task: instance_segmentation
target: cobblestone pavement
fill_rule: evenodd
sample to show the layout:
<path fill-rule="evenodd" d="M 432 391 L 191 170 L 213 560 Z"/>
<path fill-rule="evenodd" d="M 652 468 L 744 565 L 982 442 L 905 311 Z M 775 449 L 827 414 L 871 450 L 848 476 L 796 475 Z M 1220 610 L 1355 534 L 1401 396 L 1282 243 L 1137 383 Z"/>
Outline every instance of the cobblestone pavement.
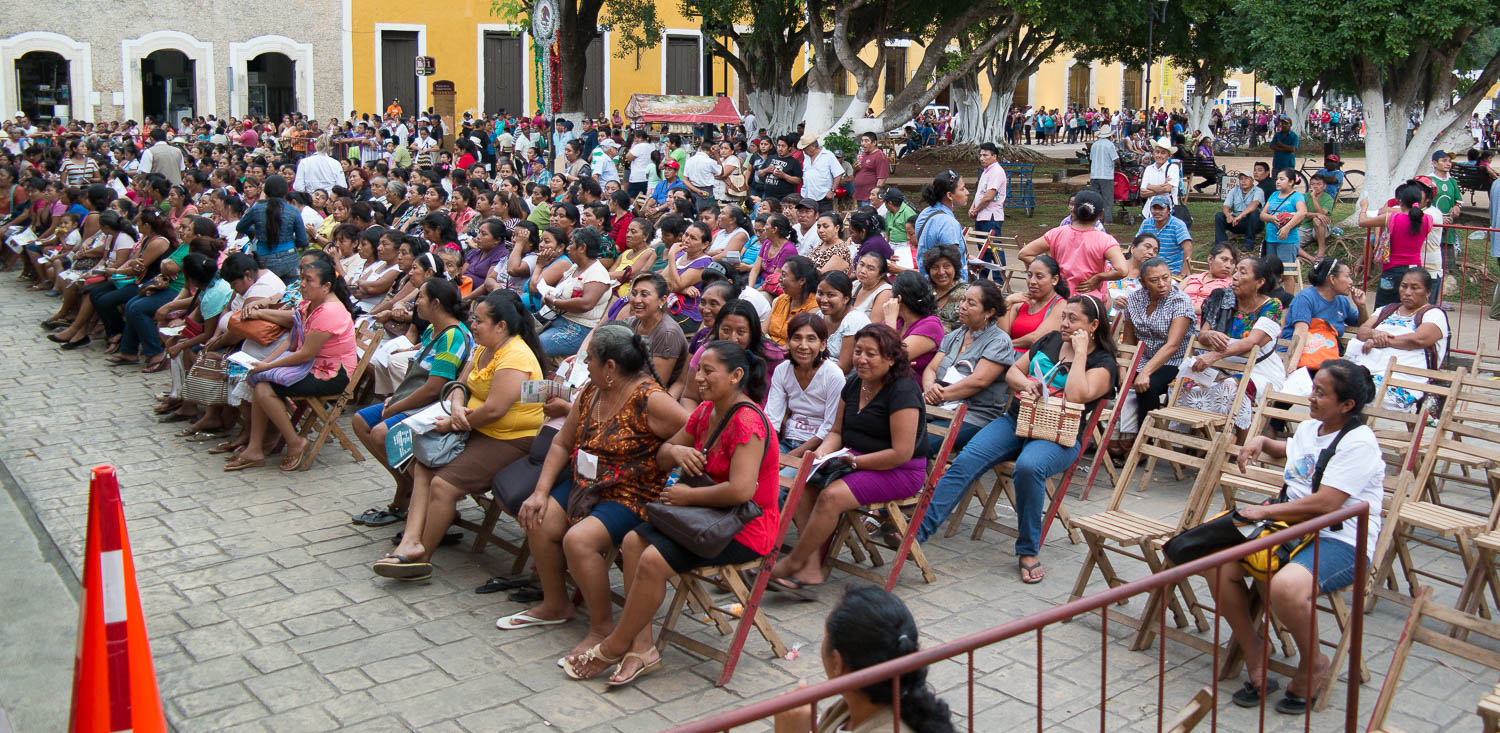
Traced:
<path fill-rule="evenodd" d="M 605 693 L 600 682 L 569 682 L 553 662 L 585 632 L 585 616 L 565 626 L 514 632 L 496 631 L 494 619 L 523 608 L 499 595 L 475 595 L 474 587 L 509 568 L 512 557 L 492 548 L 479 555 L 447 547 L 436 554 L 433 579 L 407 585 L 374 577 L 367 566 L 390 548 L 389 539 L 399 526 L 371 529 L 350 524 L 350 516 L 388 501 L 387 475 L 370 461 L 357 464 L 333 443 L 309 472 L 287 475 L 272 468 L 227 474 L 203 444 L 187 444 L 150 418 L 151 394 L 165 387 L 167 376 L 105 366 L 98 348 L 61 353 L 35 327 L 55 304 L 4 278 L 0 291 L 9 303 L 0 336 L 5 385 L 0 407 L 0 455 L 76 574 L 84 544 L 88 469 L 103 462 L 117 465 L 166 714 L 178 731 L 422 730 L 427 731 L 655 731 L 791 688 L 799 678 L 823 679 L 818 658 L 822 621 L 841 587 L 864 582 L 838 573 L 816 603 L 771 596 L 765 609 L 788 643 L 802 644 L 798 659 L 777 659 L 754 633 L 730 686 L 715 688 L 719 665 L 670 647 L 665 668 L 627 689 Z M 910 563 L 897 590 L 918 620 L 928 646 L 1065 602 L 1083 554 L 1055 527 L 1041 557 L 1051 575 L 1036 587 L 1019 583 L 1009 538 L 996 533 L 973 543 L 965 532 L 927 547 L 939 579 L 927 586 Z M 1098 731 L 1100 697 L 1108 698 L 1107 730 L 1156 730 L 1156 652 L 1128 652 L 1126 629 L 1110 624 L 1107 692 L 1100 689 L 1101 621 L 1090 616 L 1045 632 L 1045 721 L 1049 730 Z M 1474 703 L 1492 686 L 1495 674 L 1418 649 L 1391 722 L 1409 731 L 1474 729 Z M 1032 635 L 975 654 L 975 730 L 990 731 L 1034 724 L 1036 644 Z M 1361 725 L 1373 703 L 1406 609 L 1383 602 L 1367 618 L 1366 651 L 1374 678 L 1361 689 Z M 1164 699 L 1168 717 L 1211 678 L 1209 657 L 1168 643 Z M 1151 491 L 1131 498 L 1133 509 L 1170 516 L 1187 491 L 1162 470 Z M 966 670 L 960 662 L 935 665 L 930 678 L 956 711 L 967 713 Z M 1252 730 L 1256 714 L 1224 704 L 1217 720 L 1227 730 Z M 1345 687 L 1340 683 L 1329 711 L 1315 716 L 1315 729 L 1331 729 L 1341 718 Z M 1088 501 L 1068 500 L 1077 515 L 1099 510 L 1108 498 L 1107 476 Z M 709 643 L 725 644 L 709 626 L 686 620 L 682 625 Z M 1268 712 L 1268 729 L 1300 729 L 1302 722 Z M 4 567 L 0 580 L 21 572 L 53 572 L 52 568 Z M 508 519 L 500 530 L 515 541 L 521 534 Z M 1240 683 L 1220 685 L 1225 698 Z"/>

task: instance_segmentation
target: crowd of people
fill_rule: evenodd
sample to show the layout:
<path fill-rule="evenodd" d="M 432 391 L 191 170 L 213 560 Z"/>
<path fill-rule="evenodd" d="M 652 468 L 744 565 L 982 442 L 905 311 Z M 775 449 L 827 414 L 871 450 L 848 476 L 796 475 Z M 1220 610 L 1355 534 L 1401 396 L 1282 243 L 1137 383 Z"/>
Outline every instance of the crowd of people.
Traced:
<path fill-rule="evenodd" d="M 0 158 L 0 215 L 7 229 L 6 263 L 59 306 L 42 324 L 47 339 L 115 366 L 170 373 L 154 412 L 233 471 L 257 469 L 279 451 L 283 472 L 304 466 L 308 444 L 293 424 L 287 401 L 344 393 L 370 340 L 370 398 L 352 418 L 354 433 L 390 474 L 391 502 L 352 517 L 363 526 L 403 525 L 394 549 L 370 560 L 372 574 L 405 581 L 428 578 L 464 497 L 490 492 L 525 532 L 541 590 L 496 622 L 503 631 L 567 623 L 575 614 L 570 576 L 589 612 L 589 626 L 558 662 L 568 677 L 626 685 L 662 667 L 650 631 L 669 579 L 690 569 L 750 561 L 773 552 L 781 512 L 793 514 L 797 539 L 771 570 L 770 590 L 811 598 L 828 579 L 822 548 L 847 510 L 918 494 L 941 441 L 928 431 L 930 408 L 968 408 L 917 539 L 928 542 L 973 481 L 1013 459 L 1019 580 L 1042 582 L 1040 534 L 1047 479 L 1062 472 L 1085 446 L 1017 436 L 1021 401 L 1058 395 L 1091 410 L 1120 391 L 1119 343 L 1143 347 L 1114 453 L 1126 450 L 1142 416 L 1163 406 L 1192 337 L 1213 350 L 1192 364 L 1198 371 L 1222 359 L 1254 359 L 1252 398 L 1278 388 L 1295 365 L 1269 358 L 1279 339 L 1356 329 L 1351 369 L 1319 370 L 1330 426 L 1360 375 L 1383 372 L 1384 360 L 1441 364 L 1449 330 L 1428 256 L 1437 178 L 1414 179 L 1371 224 L 1390 231 L 1390 257 L 1373 304 L 1351 283 L 1349 264 L 1311 252 L 1322 204 L 1289 190 L 1286 165 L 1236 175 L 1205 266 L 1193 272 L 1194 237 L 1176 212 L 1185 183 L 1169 164 L 1170 140 L 1156 140 L 1143 186 L 1147 215 L 1128 246 L 1104 230 L 1112 202 L 1090 189 L 1075 194 L 1068 218 L 1020 250 L 1026 289 L 1008 293 L 964 245 L 962 212 L 993 233 L 1003 224 L 1005 178 L 991 144 L 976 177 L 947 169 L 922 188 L 917 206 L 886 181 L 890 165 L 869 135 L 850 175 L 814 136 L 693 138 L 587 119 L 579 126 L 513 118 L 467 119 L 451 134 L 436 117 L 408 122 L 398 113 L 342 121 L 198 120 L 175 131 L 154 123 L 77 125 Z M 704 556 L 646 518 L 650 505 L 757 508 L 722 552 Z M 897 624 L 857 630 L 835 609 L 823 654 L 831 672 L 868 666 L 876 649 L 915 650 L 915 633 Z M 782 506 L 779 454 L 821 461 L 798 506 Z M 188 386 L 201 363 L 226 358 L 227 396 L 206 403 Z M 1227 414 L 1234 385 L 1208 382 L 1184 391 L 1183 401 Z M 617 548 L 624 565 L 625 608 L 614 616 L 606 555 Z M 1306 256 L 1317 261 L 1307 290 L 1286 293 L 1284 273 Z M 387 440 L 397 429 L 415 433 L 413 454 L 400 461 Z M 841 603 L 864 613 L 891 601 L 853 593 Z M 1111 121 L 1083 118 L 1099 141 L 1110 143 Z M 848 185 L 858 208 L 840 212 L 835 191 Z M 901 539 L 882 525 L 873 534 L 892 545 Z M 1321 491 L 1358 492 L 1330 478 Z M 1249 426 L 1244 404 L 1232 422 Z M 1238 250 L 1225 233 L 1245 233 Z"/>

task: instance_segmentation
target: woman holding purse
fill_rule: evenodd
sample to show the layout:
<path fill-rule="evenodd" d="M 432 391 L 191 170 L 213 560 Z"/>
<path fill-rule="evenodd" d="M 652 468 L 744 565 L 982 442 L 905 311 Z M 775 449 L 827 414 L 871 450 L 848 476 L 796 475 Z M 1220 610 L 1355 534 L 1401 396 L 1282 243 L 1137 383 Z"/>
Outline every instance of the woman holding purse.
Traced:
<path fill-rule="evenodd" d="M 660 448 L 687 421 L 687 412 L 659 385 L 646 339 L 620 324 L 606 324 L 595 332 L 582 357 L 592 379 L 570 406 L 566 420 L 553 439 L 533 491 L 517 512 L 544 592 L 541 604 L 497 620 L 496 627 L 506 630 L 561 624 L 573 618 L 575 609 L 565 584 L 565 572 L 572 575 L 590 613 L 588 634 L 567 654 L 580 654 L 605 638 L 613 627 L 609 576 L 604 556 L 644 520 L 645 504 L 657 500 L 668 473 L 655 459 Z"/>
<path fill-rule="evenodd" d="M 649 523 L 642 523 L 626 536 L 622 545 L 626 601 L 619 624 L 596 645 L 562 660 L 565 672 L 575 681 L 595 677 L 614 667 L 606 685 L 613 687 L 627 685 L 662 665 L 651 635 L 651 621 L 664 600 L 667 581 L 683 572 L 705 566 L 751 562 L 772 551 L 779 522 L 778 452 L 773 449 L 777 435 L 748 394 L 765 392 L 765 363 L 734 343 L 716 340 L 708 345 L 694 377 L 704 398 L 681 429 L 657 452 L 656 464 L 663 470 L 673 466 L 684 479 L 668 485 L 657 500 L 667 506 L 732 508 L 752 501 L 760 510 L 715 558 L 697 555 Z"/>
<path fill-rule="evenodd" d="M 545 418 L 542 403 L 520 403 L 523 381 L 542 379 L 542 351 L 530 318 L 513 292 L 504 291 L 487 296 L 476 308 L 471 327 L 477 347 L 457 380 L 466 390 L 443 388 L 443 398 L 449 400 L 451 414 L 438 420 L 433 430 L 440 433 L 467 432 L 462 451 L 440 468 L 413 461 L 413 490 L 400 545 L 371 567 L 376 575 L 403 580 L 417 580 L 431 576 L 430 558 L 457 513 L 457 501 L 472 493 L 488 490 L 492 476 L 513 461 L 526 456 Z"/>
<path fill-rule="evenodd" d="M 1039 583 L 1046 574 L 1037 560 L 1047 479 L 1067 469 L 1083 446 L 1081 439 L 1068 449 L 1050 440 L 1017 437 L 1019 400 L 1057 397 L 1083 405 L 1086 416 L 1100 400 L 1115 391 L 1118 369 L 1107 317 L 1107 307 L 1094 296 L 1083 295 L 1071 297 L 1063 308 L 1060 329 L 1043 336 L 1007 370 L 1006 381 L 1014 397 L 1006 414 L 985 426 L 969 440 L 935 488 L 934 495 L 961 496 L 971 483 L 1004 461 L 1015 460 L 1014 479 L 1019 530 L 1015 545 L 1023 583 Z"/>

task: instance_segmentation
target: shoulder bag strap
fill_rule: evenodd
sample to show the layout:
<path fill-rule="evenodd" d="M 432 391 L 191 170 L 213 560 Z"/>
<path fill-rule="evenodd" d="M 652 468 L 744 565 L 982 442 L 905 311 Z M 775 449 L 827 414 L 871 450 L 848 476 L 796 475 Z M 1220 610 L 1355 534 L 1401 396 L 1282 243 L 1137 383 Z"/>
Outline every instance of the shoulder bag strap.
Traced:
<path fill-rule="evenodd" d="M 1314 494 L 1320 489 L 1322 480 L 1327 467 L 1342 440 L 1348 433 L 1364 424 L 1363 419 L 1357 418 L 1349 421 L 1343 426 L 1330 444 L 1320 452 L 1316 463 L 1311 485 L 1311 490 Z M 1276 503 L 1282 503 L 1288 500 L 1287 488 L 1283 486 L 1278 496 Z M 1329 526 L 1330 531 L 1339 531 L 1344 526 L 1342 521 Z"/>
<path fill-rule="evenodd" d="M 721 419 L 709 436 L 704 445 L 701 452 L 706 455 L 715 443 L 727 425 L 730 420 L 742 407 L 753 406 L 751 403 L 743 402 L 734 404 Z"/>

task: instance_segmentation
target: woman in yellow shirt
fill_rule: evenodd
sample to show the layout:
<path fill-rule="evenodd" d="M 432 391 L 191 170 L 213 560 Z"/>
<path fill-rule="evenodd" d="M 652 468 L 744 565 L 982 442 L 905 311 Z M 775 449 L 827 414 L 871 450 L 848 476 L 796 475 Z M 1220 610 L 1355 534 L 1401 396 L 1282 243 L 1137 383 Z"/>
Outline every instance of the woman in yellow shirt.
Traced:
<path fill-rule="evenodd" d="M 469 431 L 463 451 L 444 466 L 432 468 L 413 461 L 413 493 L 400 546 L 372 566 L 377 575 L 405 580 L 417 580 L 431 576 L 431 555 L 455 517 L 459 500 L 470 494 L 488 490 L 495 474 L 514 461 L 527 456 L 545 418 L 542 403 L 520 403 L 522 382 L 542 379 L 541 349 L 531 320 L 515 292 L 506 290 L 492 293 L 477 304 L 471 326 L 477 348 L 457 380 L 470 389 L 466 402 L 460 390 L 453 391 L 451 416 L 439 419 L 434 429 L 441 432 Z"/>
<path fill-rule="evenodd" d="M 770 316 L 766 323 L 765 336 L 782 348 L 786 348 L 789 335 L 787 329 L 790 320 L 798 314 L 816 311 L 818 307 L 815 295 L 820 278 L 820 273 L 811 259 L 800 255 L 790 257 L 782 267 L 779 281 L 783 292 L 773 302 Z"/>

